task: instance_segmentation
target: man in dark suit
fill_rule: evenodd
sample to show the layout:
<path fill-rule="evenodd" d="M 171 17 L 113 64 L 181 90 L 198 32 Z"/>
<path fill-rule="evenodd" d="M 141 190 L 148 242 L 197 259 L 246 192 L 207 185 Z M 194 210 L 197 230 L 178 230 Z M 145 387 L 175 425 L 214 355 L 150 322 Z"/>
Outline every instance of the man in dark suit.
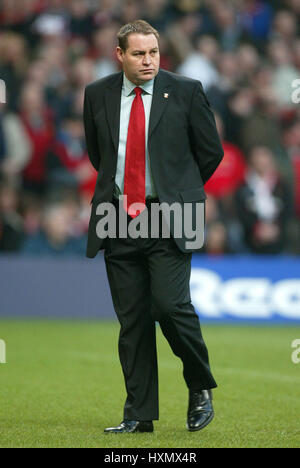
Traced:
<path fill-rule="evenodd" d="M 183 361 L 183 373 L 189 392 L 187 427 L 189 431 L 196 431 L 206 426 L 213 419 L 212 390 L 217 386 L 210 370 L 207 348 L 202 337 L 199 321 L 191 302 L 189 285 L 192 252 L 202 246 L 186 242 L 191 239 L 184 228 L 180 236 L 176 234 L 178 226 L 182 228 L 183 220 L 182 212 L 175 211 L 167 223 L 171 234 L 168 238 L 163 235 L 164 215 L 160 215 L 157 223 L 158 237 L 149 234 L 155 221 L 148 214 L 156 203 L 175 204 L 184 209 L 186 204 L 190 206 L 190 221 L 197 238 L 197 209 L 204 207 L 206 197 L 203 186 L 213 173 L 222 159 L 223 153 L 212 112 L 199 82 L 159 69 L 158 32 L 147 23 L 139 20 L 121 27 L 118 36 L 117 56 L 123 66 L 123 71 L 97 81 L 87 86 L 85 94 L 84 119 L 87 147 L 91 162 L 99 173 L 93 200 L 88 239 L 87 256 L 93 259 L 100 249 L 104 249 L 107 272 L 114 306 L 120 323 L 119 352 L 127 393 L 123 421 L 119 426 L 107 428 L 108 433 L 153 432 L 153 420 L 158 420 L 158 386 L 155 323 L 156 319 L 173 351 Z M 136 238 L 132 236 L 111 235 L 104 240 L 99 230 L 99 223 L 103 216 L 102 204 L 111 202 L 119 214 L 124 203 L 126 224 L 147 217 L 149 235 Z"/>

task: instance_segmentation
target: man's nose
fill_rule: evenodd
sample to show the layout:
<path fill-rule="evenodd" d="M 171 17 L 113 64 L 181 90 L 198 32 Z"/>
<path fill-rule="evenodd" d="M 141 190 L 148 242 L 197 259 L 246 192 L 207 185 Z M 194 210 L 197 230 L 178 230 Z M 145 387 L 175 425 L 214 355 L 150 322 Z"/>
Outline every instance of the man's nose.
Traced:
<path fill-rule="evenodd" d="M 144 64 L 149 64 L 151 63 L 151 59 L 150 55 L 145 55 L 143 61 Z"/>

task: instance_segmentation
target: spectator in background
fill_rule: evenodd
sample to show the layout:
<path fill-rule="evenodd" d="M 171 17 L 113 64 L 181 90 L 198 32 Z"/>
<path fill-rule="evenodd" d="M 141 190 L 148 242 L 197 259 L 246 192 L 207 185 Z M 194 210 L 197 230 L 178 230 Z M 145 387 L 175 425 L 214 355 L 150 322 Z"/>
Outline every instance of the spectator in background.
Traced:
<path fill-rule="evenodd" d="M 229 233 L 227 227 L 227 223 L 223 215 L 222 209 L 217 199 L 213 195 L 209 194 L 206 201 L 206 214 L 205 237 L 205 242 L 201 253 L 212 255 L 223 255 L 227 253 L 233 253 L 235 250 L 231 251 L 230 244 Z"/>
<path fill-rule="evenodd" d="M 96 75 L 95 70 L 95 64 L 92 59 L 86 57 L 82 57 L 76 61 L 70 70 L 70 80 L 69 87 L 71 94 L 70 105 L 68 109 L 69 113 L 71 111 L 70 107 L 74 107 L 77 94 L 81 92 L 84 93 L 84 90 L 87 84 L 94 80 Z M 82 113 L 83 105 L 83 99 L 82 101 L 80 110 Z"/>
<path fill-rule="evenodd" d="M 71 0 L 69 6 L 69 11 L 70 15 L 69 20 L 69 30 L 72 40 L 76 38 L 84 38 L 88 40 L 90 39 L 94 26 L 93 17 L 92 13 L 89 8 L 89 4 L 88 0 Z"/>
<path fill-rule="evenodd" d="M 165 34 L 166 39 L 168 42 L 170 51 L 172 58 L 172 64 L 174 69 L 178 68 L 186 59 L 195 52 L 194 50 L 193 41 L 198 32 L 199 26 L 199 15 L 195 14 L 186 14 L 183 16 L 178 18 L 167 27 Z"/>
<path fill-rule="evenodd" d="M 32 148 L 29 140 L 26 135 L 26 132 L 23 124 L 20 118 L 16 113 L 6 112 L 5 105 L 0 103 L 0 169 L 4 178 L 15 185 L 21 186 L 21 174 L 24 167 L 25 167 L 29 160 Z"/>
<path fill-rule="evenodd" d="M 142 11 L 143 6 L 142 2 L 138 2 L 135 0 L 124 0 L 123 2 L 119 2 L 119 11 L 120 9 L 118 16 L 121 22 L 124 21 L 122 22 L 128 23 L 133 21 L 142 16 Z"/>
<path fill-rule="evenodd" d="M 18 206 L 19 202 L 18 193 L 14 187 L 7 183 L 2 183 L 0 186 L 0 252 L 19 252 L 21 248 L 24 239 L 22 219 L 18 212 Z"/>
<path fill-rule="evenodd" d="M 299 0 L 287 0 L 287 1 L 283 3 L 287 4 L 285 6 L 290 8 L 293 13 L 297 16 L 298 15 L 299 17 L 300 13 L 300 4 Z M 299 24 L 298 26 L 298 33 L 299 31 Z"/>
<path fill-rule="evenodd" d="M 238 83 L 241 78 L 241 70 L 240 65 L 238 61 L 237 54 L 230 52 L 225 52 L 218 56 L 216 62 L 221 83 L 219 81 L 217 87 L 227 91 L 227 92 L 231 92 L 237 88 Z"/>
<path fill-rule="evenodd" d="M 82 115 L 74 113 L 67 116 L 63 119 L 55 141 L 47 157 L 47 190 L 52 191 L 64 188 L 74 188 L 85 197 L 91 198 L 94 192 L 97 176 L 97 172 L 91 167 L 87 153 L 83 126 Z"/>
<path fill-rule="evenodd" d="M 224 51 L 234 51 L 237 47 L 240 38 L 242 33 L 242 29 L 237 20 L 234 3 L 218 0 L 212 0 L 208 3 L 211 10 L 216 24 L 218 41 L 221 45 Z"/>
<path fill-rule="evenodd" d="M 226 134 L 232 142 L 237 142 L 242 116 L 237 115 L 232 125 L 230 121 L 230 100 L 233 95 L 238 93 L 240 86 L 239 82 L 241 78 L 241 71 L 237 57 L 237 55 L 232 52 L 227 52 L 221 53 L 221 49 L 217 49 L 214 55 L 210 54 L 209 55 L 214 62 L 219 75 L 219 79 L 217 83 L 213 85 L 211 85 L 207 91 L 207 96 L 213 108 L 219 113 L 226 123 Z M 208 50 L 206 46 L 206 55 Z M 234 139 L 236 134 L 236 140 Z"/>
<path fill-rule="evenodd" d="M 261 65 L 261 59 L 258 52 L 255 47 L 249 44 L 243 44 L 237 48 L 236 58 L 238 67 L 238 71 L 236 73 L 236 77 L 242 76 L 244 80 L 248 83 L 250 83 L 256 73 Z"/>
<path fill-rule="evenodd" d="M 77 255 L 84 256 L 85 250 L 85 239 L 83 236 L 77 237 L 70 235 L 70 227 L 72 223 L 72 216 L 66 206 L 58 203 L 46 207 L 43 213 L 41 227 L 41 231 L 36 235 L 28 238 L 25 242 L 22 251 L 24 255 L 37 256 L 54 256 L 65 257 Z"/>
<path fill-rule="evenodd" d="M 270 2 L 262 0 L 242 0 L 238 6 L 238 18 L 245 35 L 249 40 L 254 42 L 259 47 L 263 47 L 264 42 L 268 39 L 272 25 L 273 13 L 273 9 Z"/>
<path fill-rule="evenodd" d="M 272 86 L 264 88 L 260 86 L 253 87 L 254 105 L 252 112 L 244 119 L 240 129 L 241 147 L 247 155 L 251 149 L 256 146 L 262 146 L 270 148 L 276 160 L 276 164 L 281 175 L 292 184 L 293 178 L 292 166 L 282 142 L 280 131 L 280 108 L 278 98 Z M 256 84 L 254 78 L 254 85 Z"/>
<path fill-rule="evenodd" d="M 215 221 L 208 225 L 206 232 L 206 238 L 204 248 L 204 252 L 209 255 L 220 256 L 227 254 L 232 253 L 229 247 L 228 237 L 228 233 L 226 227 L 224 223 L 220 221 Z"/>
<path fill-rule="evenodd" d="M 73 95 L 72 91 L 74 86 L 73 82 L 77 80 L 72 75 L 72 66 L 68 60 L 67 53 L 68 49 L 65 41 L 59 37 L 51 40 L 43 40 L 37 49 L 37 57 L 33 65 L 28 72 L 26 81 L 32 83 L 31 78 L 36 83 L 38 88 L 42 87 L 47 106 L 51 109 L 56 125 L 59 125 L 60 121 L 66 110 L 72 105 Z"/>
<path fill-rule="evenodd" d="M 296 214 L 300 220 L 300 112 L 298 117 L 293 119 L 285 124 L 283 132 L 283 139 L 289 158 L 292 162 L 294 175 L 295 195 L 295 206 Z"/>
<path fill-rule="evenodd" d="M 4 107 L 3 103 L 0 103 L 0 168 L 2 164 L 2 161 L 5 159 L 7 151 L 6 148 L 6 139 L 4 131 L 3 122 L 3 107 Z"/>
<path fill-rule="evenodd" d="M 47 70 L 47 81 L 46 86 L 55 90 L 56 89 L 68 83 L 69 76 L 68 75 L 69 68 L 68 55 L 68 49 L 66 41 L 62 38 L 58 36 L 51 39 L 44 39 L 41 43 L 37 50 L 37 55 L 39 59 L 43 61 Z"/>
<path fill-rule="evenodd" d="M 245 157 L 238 147 L 231 143 L 224 140 L 224 126 L 221 117 L 215 113 L 215 116 L 218 132 L 220 136 L 224 152 L 224 156 L 223 160 L 211 178 L 205 185 L 205 189 L 207 193 L 213 195 L 216 199 L 220 199 L 225 204 L 227 199 L 229 203 L 239 186 L 244 182 L 246 169 L 246 162 Z"/>
<path fill-rule="evenodd" d="M 224 157 L 222 163 L 217 169 L 213 176 L 205 185 L 205 190 L 208 196 L 206 215 L 207 219 L 206 239 L 203 252 L 219 254 L 243 252 L 244 248 L 241 229 L 237 219 L 235 200 L 235 194 L 237 190 L 245 181 L 246 167 L 246 160 L 244 155 L 236 145 L 224 140 L 224 128 L 223 121 L 219 115 L 215 112 L 215 116 L 218 132 L 221 138 L 224 153 Z"/>
<path fill-rule="evenodd" d="M 21 117 L 28 139 L 32 148 L 28 164 L 25 167 L 23 173 L 23 186 L 25 190 L 39 194 L 44 194 L 46 187 L 46 156 L 53 139 L 54 124 L 52 115 L 45 102 L 42 88 L 39 88 L 27 82 L 22 91 L 20 105 Z"/>
<path fill-rule="evenodd" d="M 52 0 L 47 5 L 46 9 L 39 14 L 33 23 L 32 28 L 36 34 L 37 34 L 42 38 L 46 38 L 49 40 L 59 36 L 63 36 L 67 38 L 69 33 L 69 19 L 70 15 L 68 9 L 66 9 L 66 4 L 65 0 Z"/>
<path fill-rule="evenodd" d="M 295 107 L 291 99 L 291 85 L 293 81 L 299 78 L 299 72 L 293 64 L 293 52 L 288 43 L 280 39 L 274 39 L 269 46 L 269 55 L 275 68 L 272 75 L 272 87 L 276 97 L 279 107 L 279 111 L 288 108 Z"/>
<path fill-rule="evenodd" d="M 71 237 L 80 238 L 86 234 L 88 229 L 88 224 L 91 207 L 90 203 L 91 197 L 87 198 L 83 198 L 79 196 L 77 190 L 72 190 L 64 189 L 61 193 L 56 195 L 56 198 L 61 205 L 63 205 L 67 213 L 67 217 L 70 219 L 68 232 Z M 88 207 L 89 211 L 88 216 L 85 212 L 85 209 Z"/>
<path fill-rule="evenodd" d="M 292 204 L 290 196 L 290 192 L 285 182 L 281 178 L 275 164 L 275 160 L 271 151 L 265 147 L 255 147 L 251 152 L 249 160 L 249 169 L 246 176 L 246 182 L 238 190 L 236 196 L 236 200 L 238 216 L 244 230 L 244 237 L 247 245 L 251 252 L 263 254 L 276 254 L 282 252 L 287 248 L 286 241 L 286 234 L 287 226 L 292 210 Z"/>
<path fill-rule="evenodd" d="M 17 111 L 20 94 L 28 65 L 27 48 L 26 41 L 22 36 L 11 31 L 9 31 L 2 33 L 0 31 L 0 78 L 5 81 L 7 90 L 7 101 L 10 110 Z"/>
<path fill-rule="evenodd" d="M 1 0 L 0 19 L 0 28 L 7 31 L 11 30 L 18 34 L 23 36 L 26 41 L 31 47 L 35 47 L 38 41 L 38 36 L 33 32 L 32 26 L 36 18 L 46 7 L 46 3 L 42 0 Z"/>
<path fill-rule="evenodd" d="M 246 160 L 244 155 L 236 145 L 224 140 L 224 126 L 221 117 L 215 113 L 217 128 L 221 139 L 224 152 L 224 158 L 212 177 L 205 185 L 206 194 L 213 196 L 218 205 L 222 215 L 222 220 L 216 220 L 208 227 L 207 234 L 207 252 L 225 253 L 243 251 L 242 233 L 239 225 L 236 220 L 237 216 L 235 202 L 235 194 L 238 189 L 245 181 L 246 167 Z"/>
<path fill-rule="evenodd" d="M 144 0 L 144 11 L 143 15 L 144 19 L 152 25 L 156 29 L 158 29 L 163 32 L 166 28 L 168 24 L 173 20 L 173 15 L 170 9 L 168 4 L 171 3 L 167 0 Z"/>
<path fill-rule="evenodd" d="M 299 37 L 297 37 L 294 42 L 292 47 L 293 53 L 293 60 L 294 64 L 298 71 L 299 69 L 300 71 L 300 41 Z"/>
<path fill-rule="evenodd" d="M 117 72 L 119 69 L 115 55 L 116 39 L 116 35 L 119 28 L 118 23 L 112 22 L 95 31 L 93 39 L 94 45 L 93 55 L 94 63 L 93 65 L 94 69 L 94 76 L 89 82 L 93 81 L 95 79 L 99 79 L 104 77 L 110 74 Z"/>
<path fill-rule="evenodd" d="M 254 89 L 250 86 L 243 86 L 237 87 L 227 94 L 227 106 L 224 114 L 223 114 L 225 130 L 227 140 L 235 144 L 244 152 L 247 148 L 247 140 L 245 143 L 243 130 L 246 125 L 253 116 L 254 115 L 255 93 Z M 212 95 L 209 92 L 209 97 Z"/>
<path fill-rule="evenodd" d="M 275 38 L 282 39 L 286 43 L 288 47 L 292 47 L 295 39 L 297 35 L 297 16 L 291 11 L 285 10 L 281 10 L 276 13 L 274 18 L 272 30 L 272 36 Z"/>
<path fill-rule="evenodd" d="M 43 201 L 40 197 L 30 193 L 23 193 L 20 202 L 20 213 L 22 217 L 23 221 L 23 229 L 25 238 L 36 235 L 40 231 L 42 215 L 44 206 Z"/>
<path fill-rule="evenodd" d="M 96 28 L 102 27 L 103 25 L 115 20 L 119 14 L 119 0 L 95 0 L 95 11 L 93 15 L 93 21 Z"/>
<path fill-rule="evenodd" d="M 177 70 L 177 72 L 190 78 L 199 80 L 202 83 L 204 90 L 208 90 L 211 86 L 217 86 L 220 80 L 220 77 L 214 63 L 216 59 L 218 47 L 216 41 L 212 38 L 204 37 L 206 38 L 200 38 L 198 42 L 198 48 L 192 51 L 181 64 Z"/>

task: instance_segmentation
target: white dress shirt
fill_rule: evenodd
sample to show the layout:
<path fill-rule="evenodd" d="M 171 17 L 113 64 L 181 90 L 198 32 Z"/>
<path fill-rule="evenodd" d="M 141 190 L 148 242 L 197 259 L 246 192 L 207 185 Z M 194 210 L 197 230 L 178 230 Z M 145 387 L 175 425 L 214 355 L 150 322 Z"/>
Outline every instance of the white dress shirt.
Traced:
<path fill-rule="evenodd" d="M 126 147 L 129 122 L 132 104 L 135 97 L 134 89 L 137 87 L 134 83 L 130 82 L 124 72 L 123 77 L 123 82 L 121 98 L 120 125 L 118 155 L 117 168 L 115 180 L 116 187 L 115 194 L 118 197 L 124 193 L 124 177 L 125 169 Z M 154 79 L 139 86 L 143 90 L 142 97 L 145 113 L 145 147 L 146 151 L 145 172 L 145 181 L 146 189 L 145 194 L 146 198 L 155 198 L 157 196 L 151 172 L 148 148 L 148 135 L 150 115 L 153 93 L 154 83 Z"/>

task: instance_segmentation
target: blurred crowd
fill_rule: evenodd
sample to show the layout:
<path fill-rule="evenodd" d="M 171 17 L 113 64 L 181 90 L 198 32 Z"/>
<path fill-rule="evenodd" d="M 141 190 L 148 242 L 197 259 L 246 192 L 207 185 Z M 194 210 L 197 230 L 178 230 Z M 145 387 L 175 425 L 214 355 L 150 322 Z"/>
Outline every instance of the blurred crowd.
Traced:
<path fill-rule="evenodd" d="M 205 187 L 208 195 L 206 210 L 206 242 L 203 252 L 215 255 L 230 253 L 300 254 L 300 1 L 226 0 L 0 0 L 0 79 L 6 82 L 6 104 L 0 104 L 0 252 L 17 252 L 30 255 L 84 255 L 91 200 L 97 175 L 89 162 L 86 151 L 82 115 L 84 89 L 87 84 L 120 69 L 115 53 L 116 35 L 121 25 L 139 18 L 146 20 L 160 32 L 161 67 L 201 81 L 215 114 L 225 153 L 224 160 Z"/>

